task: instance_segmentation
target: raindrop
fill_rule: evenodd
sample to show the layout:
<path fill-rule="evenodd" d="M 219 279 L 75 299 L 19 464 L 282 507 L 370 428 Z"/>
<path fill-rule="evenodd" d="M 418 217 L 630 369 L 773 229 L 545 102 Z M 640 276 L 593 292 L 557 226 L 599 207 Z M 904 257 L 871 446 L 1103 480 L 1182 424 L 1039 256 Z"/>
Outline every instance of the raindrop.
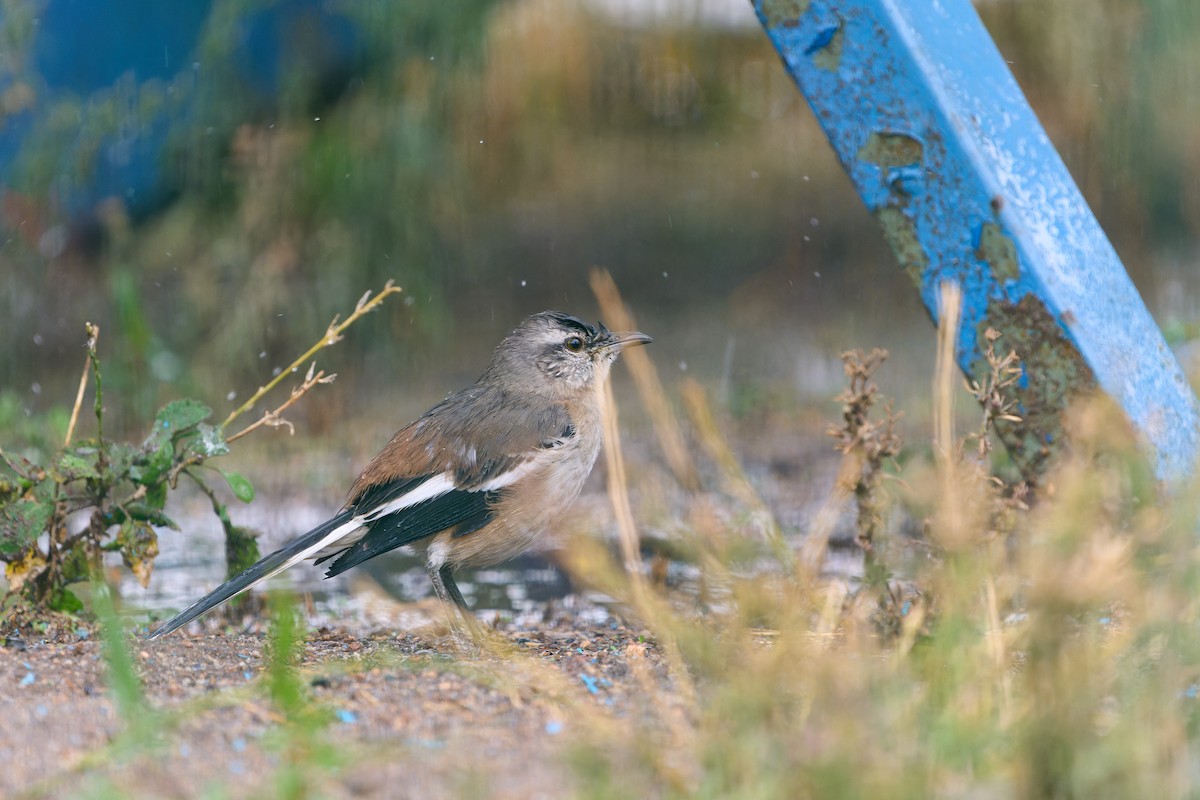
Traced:
<path fill-rule="evenodd" d="M 520 285 L 521 287 L 525 287 L 527 286 L 527 282 L 524 278 L 520 281 Z"/>
<path fill-rule="evenodd" d="M 662 273 L 662 277 L 664 278 L 668 278 L 668 273 L 667 271 L 663 271 Z"/>
<path fill-rule="evenodd" d="M 283 370 L 279 367 L 275 367 L 272 372 L 273 377 L 274 376 L 278 376 L 282 371 Z"/>
<path fill-rule="evenodd" d="M 260 352 L 258 358 L 263 359 L 267 356 L 267 352 L 265 350 Z"/>
<path fill-rule="evenodd" d="M 39 333 L 35 333 L 32 338 L 33 343 L 38 346 L 42 345 L 43 341 L 43 336 Z"/>
<path fill-rule="evenodd" d="M 810 225 L 813 227 L 818 227 L 819 225 L 819 221 L 817 217 L 811 217 L 810 220 Z"/>
<path fill-rule="evenodd" d="M 813 275 L 817 278 L 821 278 L 821 273 L 818 271 L 814 271 Z"/>
<path fill-rule="evenodd" d="M 39 382 L 34 382 L 31 386 L 31 390 L 34 395 L 41 395 L 42 388 Z"/>
<path fill-rule="evenodd" d="M 65 226 L 55 225 L 50 227 L 43 233 L 38 242 L 39 253 L 46 258 L 56 258 L 64 252 L 67 246 L 68 232 Z"/>
<path fill-rule="evenodd" d="M 316 117 L 314 117 L 314 121 L 319 121 L 322 119 L 318 116 Z"/>
<path fill-rule="evenodd" d="M 231 402 L 236 399 L 237 394 L 236 390 L 232 390 L 227 393 L 226 398 L 227 401 Z"/>
<path fill-rule="evenodd" d="M 688 368 L 687 361 L 680 361 L 678 366 L 681 372 L 686 372 Z"/>

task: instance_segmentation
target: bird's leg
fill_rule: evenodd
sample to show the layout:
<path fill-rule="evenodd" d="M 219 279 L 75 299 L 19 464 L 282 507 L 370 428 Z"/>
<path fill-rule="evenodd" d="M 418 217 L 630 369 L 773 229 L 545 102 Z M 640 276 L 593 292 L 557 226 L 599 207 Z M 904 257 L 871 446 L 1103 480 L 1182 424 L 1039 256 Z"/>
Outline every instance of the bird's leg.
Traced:
<path fill-rule="evenodd" d="M 439 595 L 445 603 L 447 597 L 465 614 L 469 614 L 471 610 L 461 593 L 453 577 L 453 571 L 450 565 L 442 565 L 436 572 L 436 577 L 434 577 L 435 591 L 440 581 L 441 587 Z"/>
<path fill-rule="evenodd" d="M 469 649 L 478 636 L 479 630 L 475 620 L 453 577 L 451 566 L 446 564 L 439 566 L 427 563 L 427 570 L 435 591 L 448 614 L 451 628 L 455 640 L 461 647 Z"/>

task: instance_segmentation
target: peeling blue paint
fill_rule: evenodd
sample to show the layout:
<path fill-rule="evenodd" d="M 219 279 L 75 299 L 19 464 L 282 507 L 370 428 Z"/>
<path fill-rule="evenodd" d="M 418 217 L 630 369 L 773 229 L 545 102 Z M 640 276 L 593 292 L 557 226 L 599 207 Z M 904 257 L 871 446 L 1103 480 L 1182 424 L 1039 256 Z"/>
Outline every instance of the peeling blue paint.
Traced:
<path fill-rule="evenodd" d="M 816 36 L 805 51 L 805 55 L 810 56 L 823 49 L 830 44 L 836 35 L 839 29 L 839 25 L 835 24 L 831 24 L 817 31 Z"/>
<path fill-rule="evenodd" d="M 1099 386 L 1115 398 L 1157 454 L 1160 475 L 1173 478 L 1191 472 L 1198 446 L 1198 406 L 1184 376 L 1110 244 L 969 2 L 962 0 L 814 0 L 793 5 L 797 15 L 789 16 L 777 1 L 754 0 L 760 21 L 806 98 L 868 209 L 878 218 L 936 322 L 938 285 L 950 279 L 963 289 L 963 315 L 956 360 L 969 375 L 980 373 L 984 330 L 992 326 L 1004 334 L 1000 347 L 1017 349 L 1026 371 L 1018 391 L 1027 417 L 1021 430 L 1001 433 L 1014 457 L 1029 473 L 1041 470 L 1061 432 L 1061 414 L 1072 394 Z M 920 143 L 920 160 L 912 165 L 862 157 L 871 138 L 900 134 Z M 836 62 L 821 57 L 836 35 L 839 44 Z"/>

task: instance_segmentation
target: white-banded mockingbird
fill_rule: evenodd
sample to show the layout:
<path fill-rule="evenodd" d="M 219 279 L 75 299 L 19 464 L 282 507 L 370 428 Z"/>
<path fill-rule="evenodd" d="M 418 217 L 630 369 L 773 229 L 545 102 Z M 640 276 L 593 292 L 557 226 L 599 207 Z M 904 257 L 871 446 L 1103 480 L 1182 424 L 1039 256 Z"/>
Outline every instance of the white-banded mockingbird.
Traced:
<path fill-rule="evenodd" d="M 334 576 L 375 556 L 408 544 L 424 551 L 428 573 L 441 602 L 470 611 L 452 576 L 456 567 L 493 565 L 525 551 L 577 497 L 595 462 L 602 440 L 602 390 L 611 366 L 624 347 L 649 343 L 651 338 L 639 332 L 612 333 L 600 322 L 595 327 L 562 312 L 546 311 L 529 317 L 497 346 L 486 370 L 473 386 L 453 394 L 400 431 L 362 471 L 350 490 L 349 500 L 338 514 L 229 580 L 154 631 L 149 639 L 168 634 L 236 595 L 303 560 L 330 561 L 326 577 Z"/>

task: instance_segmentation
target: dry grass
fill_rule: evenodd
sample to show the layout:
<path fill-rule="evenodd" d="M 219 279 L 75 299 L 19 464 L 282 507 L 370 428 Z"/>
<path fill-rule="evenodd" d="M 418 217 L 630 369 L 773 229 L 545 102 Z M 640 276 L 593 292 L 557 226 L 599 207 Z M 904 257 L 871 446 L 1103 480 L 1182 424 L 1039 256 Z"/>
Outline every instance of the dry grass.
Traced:
<path fill-rule="evenodd" d="M 728 563 L 732 539 L 756 537 L 754 526 L 712 522 L 723 535 L 691 542 L 708 582 L 723 587 L 731 601 L 705 612 L 657 596 L 630 603 L 656 636 L 676 644 L 690 690 L 679 707 L 661 713 L 649 688 L 646 713 L 615 732 L 598 726 L 584 737 L 575 764 L 590 797 L 817 797 L 1193 797 L 1200 645 L 1195 504 L 1188 491 L 1167 497 L 1111 404 L 1100 400 L 1076 409 L 1071 421 L 1074 448 L 1047 476 L 1031 509 L 982 467 L 980 439 L 997 413 L 1007 413 L 1003 391 L 1012 360 L 998 355 L 985 392 L 984 429 L 960 440 L 949 423 L 958 378 L 951 359 L 957 292 L 943 294 L 944 331 L 934 387 L 938 438 L 931 463 L 910 459 L 895 481 L 871 485 L 879 514 L 910 513 L 924 519 L 927 536 L 904 579 L 908 594 L 823 581 L 788 560 L 749 575 Z M 730 450 L 712 445 L 713 427 L 693 411 L 692 421 L 702 456 L 717 462 L 726 480 L 737 467 Z M 604 581 L 607 591 L 630 599 L 646 591 L 611 562 Z M 894 601 L 895 626 L 879 626 L 879 607 Z M 730 495 L 754 504 L 735 487 Z"/>

